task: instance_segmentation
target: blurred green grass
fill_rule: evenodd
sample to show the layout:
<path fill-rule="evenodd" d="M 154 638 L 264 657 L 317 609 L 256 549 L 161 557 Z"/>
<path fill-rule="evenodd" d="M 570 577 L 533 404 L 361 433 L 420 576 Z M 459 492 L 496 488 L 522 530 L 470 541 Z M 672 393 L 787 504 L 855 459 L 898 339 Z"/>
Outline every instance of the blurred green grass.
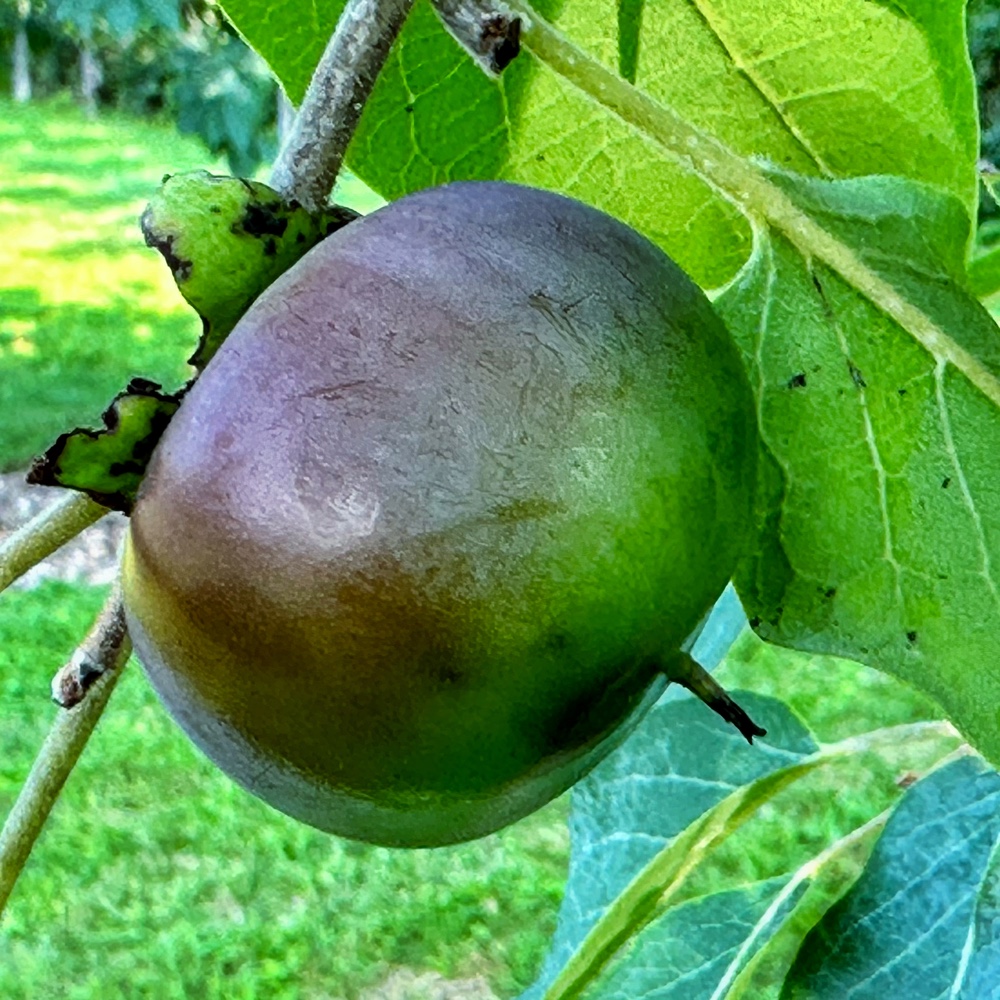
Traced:
<path fill-rule="evenodd" d="M 111 114 L 89 121 L 68 101 L 21 105 L 0 99 L 0 347 L 0 472 L 24 467 L 60 433 L 79 425 L 100 425 L 100 414 L 134 374 L 174 387 L 191 375 L 185 362 L 197 342 L 201 323 L 181 298 L 158 254 L 144 245 L 137 219 L 165 173 L 199 169 L 227 172 L 192 139 L 178 135 L 169 124 L 137 120 Z M 339 201 L 365 211 L 380 200 L 351 178 L 338 194 Z"/>
<path fill-rule="evenodd" d="M 355 995 L 399 964 L 452 977 L 484 973 L 500 996 L 513 996 L 532 981 L 554 928 L 568 860 L 567 796 L 497 836 L 440 851 L 389 851 L 327 837 L 274 812 L 233 785 L 190 745 L 160 707 L 139 669 L 132 666 L 65 792 L 0 924 L 0 996 L 7 998 L 325 998 Z M 163 172 L 218 166 L 166 126 L 110 116 L 91 123 L 69 104 L 17 106 L 0 100 L 0 463 L 0 470 L 21 468 L 61 430 L 94 420 L 132 374 L 180 382 L 200 324 L 179 297 L 159 256 L 144 247 L 135 220 Z M 85 630 L 103 597 L 97 589 L 49 583 L 33 591 L 6 593 L 0 603 L 0 813 L 11 805 L 55 710 L 47 702 L 48 680 Z M 727 684 L 782 697 L 828 742 L 884 725 L 936 717 L 935 707 L 907 687 L 855 664 L 775 650 L 746 635 L 719 674 Z M 734 842 L 718 880 L 767 878 L 872 814 L 896 787 L 891 767 L 860 767 L 817 780 L 808 794 L 791 794 Z M 374 199 L 361 185 L 352 185 L 339 200 L 366 209 Z"/>

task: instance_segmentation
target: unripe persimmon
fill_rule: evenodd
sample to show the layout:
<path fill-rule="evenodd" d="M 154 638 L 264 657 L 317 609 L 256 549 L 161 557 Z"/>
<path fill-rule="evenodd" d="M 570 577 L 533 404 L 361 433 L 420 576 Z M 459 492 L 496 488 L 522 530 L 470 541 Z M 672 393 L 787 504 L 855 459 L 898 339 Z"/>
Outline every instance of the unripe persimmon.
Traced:
<path fill-rule="evenodd" d="M 152 683 L 179 724 L 220 767 L 251 791 L 291 816 L 343 836 L 390 845 L 441 845 L 480 836 L 521 817 L 563 791 L 619 742 L 662 687 L 662 670 L 725 588 L 749 536 L 756 449 L 755 407 L 737 348 L 702 292 L 660 249 L 624 224 L 588 206 L 555 194 L 504 183 L 459 183 L 410 195 L 336 232 L 303 257 L 253 304 L 191 390 L 156 449 L 132 516 L 123 567 L 130 634 Z"/>

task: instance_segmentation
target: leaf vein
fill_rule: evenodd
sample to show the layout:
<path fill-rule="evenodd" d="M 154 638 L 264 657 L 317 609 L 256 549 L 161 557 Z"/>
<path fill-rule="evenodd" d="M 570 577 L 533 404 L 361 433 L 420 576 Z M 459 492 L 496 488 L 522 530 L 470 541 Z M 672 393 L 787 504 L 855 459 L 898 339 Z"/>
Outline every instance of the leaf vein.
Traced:
<path fill-rule="evenodd" d="M 821 155 L 788 112 L 786 104 L 771 86 L 764 75 L 758 72 L 758 64 L 744 59 L 735 46 L 724 34 L 724 29 L 711 10 L 711 4 L 703 0 L 689 0 L 719 43 L 734 66 L 772 110 L 781 125 L 824 175 L 832 177 L 834 173 Z"/>

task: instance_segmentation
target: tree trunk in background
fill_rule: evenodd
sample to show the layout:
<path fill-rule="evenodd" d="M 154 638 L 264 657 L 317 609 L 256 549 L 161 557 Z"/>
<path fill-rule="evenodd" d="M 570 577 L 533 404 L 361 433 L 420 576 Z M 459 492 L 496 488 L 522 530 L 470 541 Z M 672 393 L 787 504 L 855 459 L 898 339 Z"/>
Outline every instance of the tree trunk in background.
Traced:
<path fill-rule="evenodd" d="M 296 112 L 294 107 L 282 88 L 277 86 L 277 126 L 278 148 L 283 148 L 294 121 Z"/>
<path fill-rule="evenodd" d="M 89 117 L 95 117 L 97 113 L 97 93 L 103 79 L 103 72 L 98 58 L 93 49 L 90 41 L 85 39 L 81 42 L 79 63 L 81 95 L 85 110 Z"/>
<path fill-rule="evenodd" d="M 29 101 L 32 93 L 30 69 L 30 52 L 27 35 L 28 4 L 24 2 L 18 2 L 18 13 L 19 17 L 14 40 L 12 75 L 13 97 L 16 102 L 23 103 Z"/>

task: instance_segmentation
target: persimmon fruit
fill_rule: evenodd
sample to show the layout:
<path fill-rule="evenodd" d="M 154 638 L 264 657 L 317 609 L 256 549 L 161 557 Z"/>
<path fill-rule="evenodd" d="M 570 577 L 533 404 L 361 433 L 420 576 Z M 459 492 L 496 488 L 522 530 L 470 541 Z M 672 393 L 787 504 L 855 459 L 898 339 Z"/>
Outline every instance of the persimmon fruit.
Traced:
<path fill-rule="evenodd" d="M 660 692 L 679 649 L 720 595 L 749 539 L 757 446 L 754 404 L 738 349 L 703 293 L 658 247 L 619 220 L 561 195 L 506 183 L 466 182 L 420 191 L 349 224 L 313 248 L 254 302 L 193 386 L 156 449 L 132 515 L 122 569 L 129 630 L 151 682 L 184 731 L 230 776 L 281 811 L 335 834 L 388 845 L 433 847 L 481 836 L 520 818 L 565 790 L 623 739 Z"/>

